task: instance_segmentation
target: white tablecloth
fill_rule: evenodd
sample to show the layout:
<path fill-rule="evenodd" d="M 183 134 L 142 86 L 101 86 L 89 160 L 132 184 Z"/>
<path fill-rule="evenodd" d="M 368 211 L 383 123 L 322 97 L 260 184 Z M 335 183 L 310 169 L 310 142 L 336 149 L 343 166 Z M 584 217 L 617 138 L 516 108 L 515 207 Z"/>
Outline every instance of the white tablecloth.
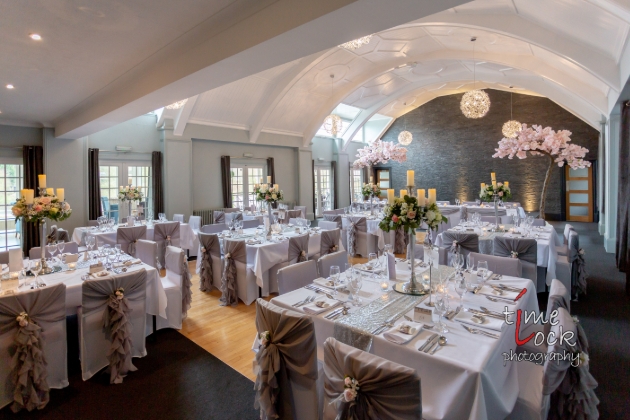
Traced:
<path fill-rule="evenodd" d="M 471 335 L 458 321 L 446 321 L 450 332 L 446 334 L 448 344 L 432 356 L 417 350 L 432 333 L 426 329 L 405 345 L 398 345 L 384 339 L 382 334 L 375 337 L 370 352 L 387 359 L 415 369 L 421 379 L 422 391 L 423 419 L 502 419 L 512 410 L 519 392 L 516 362 L 508 362 L 505 366 L 503 353 L 515 349 L 515 325 L 506 325 L 499 340 L 479 335 Z M 516 287 L 527 287 L 528 291 L 510 310 L 523 309 L 539 312 L 534 285 L 530 280 L 504 277 L 500 281 Z M 323 342 L 329 337 L 334 336 L 334 322 L 324 318 L 325 313 L 312 317 L 315 328 L 319 359 L 323 360 Z M 314 293 L 303 288 L 272 299 L 272 303 L 285 308 L 295 310 L 291 305 Z M 464 306 L 478 309 L 481 305 L 493 311 L 502 312 L 505 305 L 492 302 L 479 295 L 467 293 L 464 298 Z M 381 297 L 378 283 L 365 279 L 362 291 L 364 302 Z M 459 297 L 450 287 L 451 307 L 457 306 Z M 398 279 L 408 279 L 409 272 L 402 271 L 398 263 Z"/>
<path fill-rule="evenodd" d="M 116 227 L 113 231 L 101 232 L 88 227 L 79 227 L 74 229 L 72 237 L 73 241 L 82 246 L 84 245 L 84 237 L 86 233 L 88 233 L 96 237 L 99 245 L 109 244 L 111 246 L 116 245 L 117 236 Z M 180 223 L 180 246 L 181 248 L 196 252 L 199 246 L 197 235 L 198 231 L 193 229 L 188 223 Z M 154 227 L 148 224 L 146 240 L 154 240 Z M 197 255 L 192 253 L 189 255 Z"/>

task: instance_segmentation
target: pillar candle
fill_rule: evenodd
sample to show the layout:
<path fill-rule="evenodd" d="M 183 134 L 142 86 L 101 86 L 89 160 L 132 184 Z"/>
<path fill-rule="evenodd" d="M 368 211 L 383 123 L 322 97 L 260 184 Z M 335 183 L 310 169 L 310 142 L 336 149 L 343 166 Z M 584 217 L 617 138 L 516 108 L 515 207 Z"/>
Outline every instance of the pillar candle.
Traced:
<path fill-rule="evenodd" d="M 46 188 L 46 194 L 48 195 L 52 195 L 50 196 L 54 195 L 54 189 L 52 188 Z"/>
<path fill-rule="evenodd" d="M 63 188 L 57 188 L 57 196 L 60 202 L 65 200 L 65 189 Z"/>
<path fill-rule="evenodd" d="M 128 178 L 128 185 L 132 185 L 132 178 L 130 178 L 132 177 Z"/>
<path fill-rule="evenodd" d="M 263 182 L 263 178 L 260 178 L 260 184 L 264 183 Z"/>
<path fill-rule="evenodd" d="M 28 189 L 21 189 L 20 192 L 20 198 L 25 198 L 25 194 L 27 190 Z"/>
<path fill-rule="evenodd" d="M 492 183 L 493 189 L 496 189 L 497 188 L 497 184 L 496 180 L 493 180 Z"/>
<path fill-rule="evenodd" d="M 415 185 L 414 176 L 414 171 L 412 170 L 407 170 L 407 186 L 411 186 Z"/>
<path fill-rule="evenodd" d="M 485 189 L 486 188 L 486 184 L 485 183 L 481 183 L 481 189 Z"/>
<path fill-rule="evenodd" d="M 119 189 L 119 191 L 123 191 L 123 186 L 120 186 Z"/>
<path fill-rule="evenodd" d="M 373 176 L 370 176 L 370 183 L 373 183 Z"/>
<path fill-rule="evenodd" d="M 395 197 L 395 190 L 393 189 L 387 189 L 387 196 L 388 204 L 393 204 Z"/>
<path fill-rule="evenodd" d="M 495 172 L 491 172 L 491 179 L 492 181 L 496 181 L 496 174 Z"/>
<path fill-rule="evenodd" d="M 271 184 L 272 180 L 271 182 L 271 176 L 267 176 L 267 184 Z"/>
<path fill-rule="evenodd" d="M 421 206 L 425 206 L 426 204 L 426 200 L 425 189 L 417 189 L 417 195 L 418 205 Z"/>
<path fill-rule="evenodd" d="M 507 181 L 504 182 L 505 187 L 509 188 L 509 182 Z"/>
<path fill-rule="evenodd" d="M 138 186 L 138 191 L 141 191 L 141 186 Z"/>
<path fill-rule="evenodd" d="M 41 174 L 39 175 L 38 176 L 38 182 L 39 188 L 46 188 L 46 176 L 45 174 Z"/>
<path fill-rule="evenodd" d="M 436 203 L 436 189 L 429 189 L 428 192 L 428 205 L 430 205 Z"/>
<path fill-rule="evenodd" d="M 404 196 L 408 194 L 407 190 L 405 189 L 401 189 L 400 192 L 400 198 L 404 198 Z"/>
<path fill-rule="evenodd" d="M 25 201 L 27 205 L 33 204 L 34 200 L 34 190 L 32 189 L 26 189 L 25 192 L 24 197 L 25 195 Z"/>
<path fill-rule="evenodd" d="M 278 184 L 274 184 L 273 187 L 276 191 L 279 191 L 279 187 Z"/>

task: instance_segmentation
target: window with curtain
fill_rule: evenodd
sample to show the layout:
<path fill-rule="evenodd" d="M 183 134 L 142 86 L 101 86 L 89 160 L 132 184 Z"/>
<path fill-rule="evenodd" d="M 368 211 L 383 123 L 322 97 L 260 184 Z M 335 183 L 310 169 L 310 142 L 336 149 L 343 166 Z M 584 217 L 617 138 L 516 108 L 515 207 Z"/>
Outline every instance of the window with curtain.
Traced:
<path fill-rule="evenodd" d="M 324 211 L 332 209 L 333 203 L 332 176 L 332 172 L 330 166 L 315 166 L 314 170 L 315 192 L 316 216 L 322 216 Z"/>
<path fill-rule="evenodd" d="M 21 158 L 0 159 L 0 211 L 2 215 L 2 219 L 0 225 L 0 249 L 5 250 L 12 248 L 19 248 L 21 245 L 20 230 L 20 221 L 16 222 L 12 212 L 12 207 L 19 197 L 19 193 L 23 186 L 23 166 Z"/>
<path fill-rule="evenodd" d="M 363 171 L 360 169 L 356 169 L 350 168 L 350 175 L 351 195 L 352 201 L 362 201 L 361 191 L 363 183 L 363 174 L 362 176 Z"/>
<path fill-rule="evenodd" d="M 99 166 L 100 178 L 101 203 L 103 214 L 113 218 L 117 221 L 123 217 L 127 217 L 128 210 L 127 206 L 121 206 L 118 200 L 118 194 L 121 186 L 127 186 L 130 178 L 133 186 L 140 186 L 144 195 L 143 202 L 145 208 L 144 215 L 153 215 L 151 164 L 150 162 L 129 162 L 113 161 L 102 159 Z"/>
<path fill-rule="evenodd" d="M 253 165 L 254 166 L 235 164 L 231 166 L 232 207 L 242 209 L 256 204 L 254 192 L 254 185 L 264 179 L 264 170 L 263 166 Z"/>

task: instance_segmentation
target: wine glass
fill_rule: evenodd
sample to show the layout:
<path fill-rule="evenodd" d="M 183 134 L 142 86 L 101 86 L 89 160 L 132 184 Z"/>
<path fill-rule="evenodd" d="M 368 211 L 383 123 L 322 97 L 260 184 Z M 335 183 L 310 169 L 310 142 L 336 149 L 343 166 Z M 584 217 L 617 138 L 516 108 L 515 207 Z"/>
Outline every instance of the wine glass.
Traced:
<path fill-rule="evenodd" d="M 448 294 L 445 290 L 446 286 L 442 285 L 438 287 L 438 290 L 435 296 L 435 303 L 434 308 L 435 312 L 438 316 L 437 331 L 442 334 L 448 333 L 449 331 L 446 327 L 442 321 L 442 317 L 448 312 Z"/>
<path fill-rule="evenodd" d="M 472 255 L 472 253 L 469 253 L 466 258 L 467 260 L 467 266 L 466 264 L 467 269 L 472 270 L 474 269 L 474 258 Z"/>
<path fill-rule="evenodd" d="M 393 252 L 393 246 L 390 244 L 386 244 L 384 247 L 383 251 L 384 255 L 387 255 Z"/>
<path fill-rule="evenodd" d="M 121 252 L 121 244 L 117 244 L 115 245 L 116 261 L 118 262 L 120 260 Z"/>
<path fill-rule="evenodd" d="M 42 267 L 41 260 L 30 260 L 30 264 L 29 268 L 31 273 L 32 273 L 35 278 L 33 283 L 31 284 L 36 288 L 41 287 L 38 281 L 38 277 L 42 270 Z"/>
<path fill-rule="evenodd" d="M 91 258 L 92 250 L 95 244 L 95 237 L 93 236 L 89 236 L 87 237 L 86 238 L 86 245 L 88 249 L 88 257 L 91 261 Z"/>
<path fill-rule="evenodd" d="M 488 271 L 488 265 L 487 261 L 478 261 L 477 266 L 477 276 L 481 278 L 480 280 L 480 284 L 484 285 Z"/>
<path fill-rule="evenodd" d="M 361 302 L 361 299 L 359 294 L 363 284 L 363 280 L 362 275 L 359 271 L 357 271 L 352 273 L 352 274 L 349 278 L 349 283 L 348 281 L 347 286 L 350 292 L 354 306 L 360 306 Z"/>
<path fill-rule="evenodd" d="M 372 271 L 375 272 L 378 265 L 378 261 L 377 254 L 375 253 L 369 253 L 368 258 L 368 266 L 369 264 L 372 268 Z"/>
<path fill-rule="evenodd" d="M 329 272 L 329 276 L 333 282 L 334 288 L 333 295 L 337 295 L 338 292 L 337 289 L 339 285 L 340 271 L 340 267 L 338 266 L 331 266 Z"/>
<path fill-rule="evenodd" d="M 57 246 L 55 241 L 50 242 L 52 243 L 46 245 L 46 250 L 49 255 L 51 263 L 53 263 L 55 258 L 54 257 L 54 256 L 57 251 Z"/>
<path fill-rule="evenodd" d="M 463 306 L 463 299 L 465 294 L 468 290 L 468 287 L 464 276 L 459 276 L 456 281 L 455 284 L 455 289 L 456 293 L 460 296 L 460 306 Z"/>
<path fill-rule="evenodd" d="M 63 253 L 65 248 L 65 242 L 61 241 L 58 241 L 57 245 L 57 249 L 59 253 L 59 258 L 61 259 Z"/>

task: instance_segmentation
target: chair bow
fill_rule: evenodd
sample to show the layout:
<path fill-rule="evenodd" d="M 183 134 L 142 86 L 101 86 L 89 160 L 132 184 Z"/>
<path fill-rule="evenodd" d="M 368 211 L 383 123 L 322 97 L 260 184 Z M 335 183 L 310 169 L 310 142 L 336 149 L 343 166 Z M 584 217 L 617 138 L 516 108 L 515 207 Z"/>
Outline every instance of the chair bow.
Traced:
<path fill-rule="evenodd" d="M 454 253 L 459 254 L 460 250 L 460 246 L 457 240 L 453 240 L 452 245 L 451 243 L 450 251 Z"/>
<path fill-rule="evenodd" d="M 128 248 L 128 251 L 129 255 L 135 256 L 136 251 L 136 247 L 137 239 L 130 241 Z"/>
<path fill-rule="evenodd" d="M 133 346 L 131 335 L 131 324 L 127 316 L 131 312 L 127 298 L 124 295 L 124 288 L 118 288 L 114 293 L 110 295 L 107 301 L 107 307 L 103 314 L 103 326 L 107 333 L 111 339 L 111 345 L 108 351 L 107 357 L 110 363 L 110 384 L 117 384 L 122 383 L 124 378 L 128 372 L 138 370 L 132 363 L 131 354 Z"/>
<path fill-rule="evenodd" d="M 329 253 L 332 253 L 337 252 L 338 248 L 338 245 L 333 245 L 330 249 Z"/>
<path fill-rule="evenodd" d="M 337 410 L 337 416 L 335 420 L 367 419 L 378 418 L 378 417 L 374 412 L 372 406 L 367 398 L 359 392 L 360 389 L 359 382 L 355 379 L 345 375 L 344 382 L 344 390 L 338 397 L 329 403 L 329 405 L 334 405 Z"/>
<path fill-rule="evenodd" d="M 171 237 L 172 236 L 168 235 L 166 237 L 166 243 L 169 247 L 171 244 Z"/>
<path fill-rule="evenodd" d="M 51 228 L 51 232 L 47 237 L 47 243 L 50 243 L 57 240 L 57 226 L 55 225 L 54 224 Z"/>
<path fill-rule="evenodd" d="M 587 284 L 586 280 L 588 276 L 585 264 L 585 260 L 584 258 L 585 252 L 581 247 L 576 254 L 575 259 L 577 266 L 577 285 L 576 283 L 577 292 L 586 295 Z"/>
<path fill-rule="evenodd" d="M 518 259 L 518 257 L 519 253 L 515 251 L 511 251 L 511 258 Z"/>

